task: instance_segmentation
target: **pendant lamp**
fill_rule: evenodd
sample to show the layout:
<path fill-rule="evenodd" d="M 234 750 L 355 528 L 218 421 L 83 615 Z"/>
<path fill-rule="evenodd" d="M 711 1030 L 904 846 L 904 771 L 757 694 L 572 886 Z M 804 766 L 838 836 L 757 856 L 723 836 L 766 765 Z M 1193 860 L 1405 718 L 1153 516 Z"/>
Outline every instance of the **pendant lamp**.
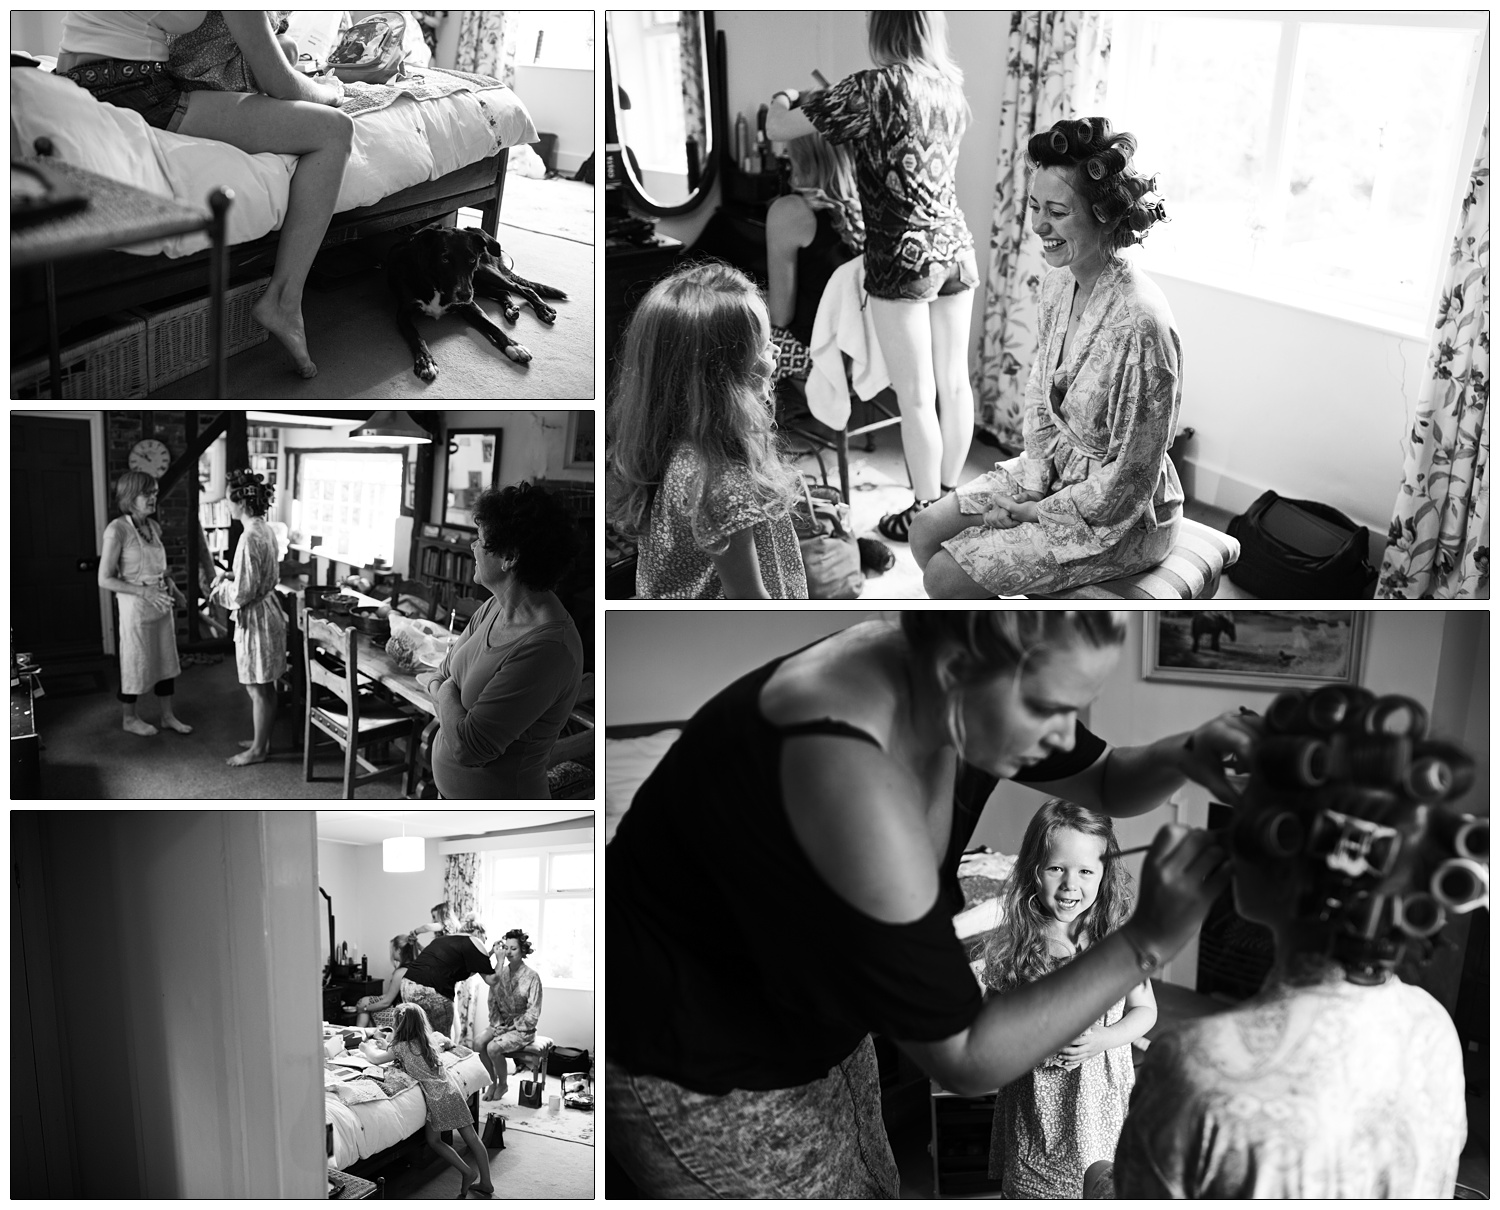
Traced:
<path fill-rule="evenodd" d="M 423 837 L 409 837 L 405 835 L 405 828 L 403 823 L 403 836 L 383 839 L 383 871 L 388 872 L 422 872 L 425 868 L 425 843 Z"/>
<path fill-rule="evenodd" d="M 408 413 L 401 411 L 383 411 L 377 413 L 362 425 L 354 429 L 349 435 L 350 440 L 375 444 L 396 444 L 417 445 L 431 443 L 431 436 L 412 420 Z"/>

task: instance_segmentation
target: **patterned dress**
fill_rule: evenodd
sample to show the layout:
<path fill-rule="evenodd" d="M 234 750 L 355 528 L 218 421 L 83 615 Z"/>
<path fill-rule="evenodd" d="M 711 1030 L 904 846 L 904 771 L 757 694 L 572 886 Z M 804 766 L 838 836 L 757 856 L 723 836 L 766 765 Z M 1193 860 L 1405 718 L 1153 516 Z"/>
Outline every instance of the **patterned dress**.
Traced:
<path fill-rule="evenodd" d="M 440 1056 L 435 1067 L 427 1063 L 417 1045 L 409 1040 L 393 1043 L 391 1051 L 395 1063 L 420 1085 L 426 1102 L 427 1124 L 437 1130 L 460 1129 L 474 1124 L 463 1095 L 449 1072 L 442 1066 Z"/>
<path fill-rule="evenodd" d="M 1083 311 L 1068 357 L 1061 357 L 1076 281 L 1066 268 L 1051 272 L 1043 283 L 1039 313 L 1040 347 L 1028 382 L 1023 422 L 1025 452 L 959 488 L 957 498 L 962 515 L 983 515 L 995 491 L 1005 493 L 1012 483 L 1047 496 L 1038 505 L 1038 521 L 1001 530 L 975 525 L 942 544 L 968 575 L 996 595 L 1053 592 L 1144 571 L 1160 563 L 1172 549 L 1182 510 L 1183 492 L 1167 452 L 1175 433 L 1181 398 L 1181 349 L 1174 319 L 1162 291 L 1127 261 L 1115 261 L 1102 272 Z"/>
<path fill-rule="evenodd" d="M 266 684 L 275 682 L 286 670 L 286 618 L 275 591 L 280 576 L 278 547 L 275 535 L 263 518 L 244 519 L 244 530 L 235 553 L 233 578 L 221 582 L 212 594 L 212 600 L 235 612 L 236 629 L 235 643 L 238 678 L 242 684 Z"/>
<path fill-rule="evenodd" d="M 1320 975 L 1276 984 L 1229 1011 L 1188 1023 L 1154 1042 L 1144 1061 L 1115 1158 L 1114 1187 L 1120 1198 L 1451 1199 L 1467 1129 L 1464 1066 L 1460 1042 L 1448 1013 L 1425 991 L 1392 977 L 1375 987 L 1352 984 L 1331 964 Z"/>
<path fill-rule="evenodd" d="M 789 511 L 771 512 L 751 495 L 748 472 L 734 467 L 706 485 L 697 511 L 692 508 L 700 461 L 690 447 L 682 443 L 674 451 L 652 505 L 645 530 L 638 545 L 638 596 L 650 599 L 724 599 L 724 590 L 711 556 L 727 551 L 731 535 L 751 527 L 763 583 L 772 599 L 807 599 L 807 584 L 800 548 Z"/>
<path fill-rule="evenodd" d="M 490 1025 L 494 1032 L 494 1040 L 506 1054 L 521 1050 L 533 1041 L 542 1006 L 543 986 L 537 973 L 523 962 L 513 974 L 508 961 L 501 961 L 497 968 L 498 980 L 489 990 Z"/>
<path fill-rule="evenodd" d="M 865 262 L 868 293 L 875 298 L 895 300 L 927 298 L 975 245 L 956 197 L 956 168 L 959 143 L 966 125 L 966 109 L 961 88 L 943 78 L 896 65 L 854 73 L 827 89 L 810 94 L 801 109 L 828 142 L 851 145 L 866 231 Z M 971 273 L 966 285 L 974 285 L 978 275 Z"/>
<path fill-rule="evenodd" d="M 119 652 L 121 676 L 120 693 L 136 695 L 148 692 L 159 682 L 180 675 L 181 667 L 176 644 L 175 609 L 151 606 L 135 594 L 117 593 L 119 609 Z M 159 528 L 154 522 L 146 521 L 146 537 L 139 532 L 130 517 L 120 517 L 110 522 L 107 532 L 113 532 L 119 537 L 120 549 L 117 577 L 133 584 L 165 586 L 167 559 Z"/>
<path fill-rule="evenodd" d="M 1125 1045 L 1101 1052 L 1071 1070 L 1048 1061 L 1000 1090 L 993 1119 L 989 1169 L 991 1177 L 1002 1179 L 1005 1198 L 1081 1199 L 1085 1169 L 1096 1160 L 1112 1160 L 1126 1113 L 1134 1077 L 1131 1045 Z M 1108 1009 L 1093 1028 L 1112 1026 L 1124 1016 L 1127 1007 L 1123 999 Z"/>

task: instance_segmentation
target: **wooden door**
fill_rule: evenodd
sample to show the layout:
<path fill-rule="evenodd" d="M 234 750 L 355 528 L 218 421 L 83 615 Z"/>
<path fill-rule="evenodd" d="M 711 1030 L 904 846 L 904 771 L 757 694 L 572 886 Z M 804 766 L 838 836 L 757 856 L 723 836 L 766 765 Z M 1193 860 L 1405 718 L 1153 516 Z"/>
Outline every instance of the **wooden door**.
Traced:
<path fill-rule="evenodd" d="M 97 578 L 99 552 L 94 519 L 95 490 L 89 419 L 12 416 L 12 512 L 11 529 L 13 650 L 34 652 L 40 662 L 65 657 L 103 656 L 103 647 Z"/>

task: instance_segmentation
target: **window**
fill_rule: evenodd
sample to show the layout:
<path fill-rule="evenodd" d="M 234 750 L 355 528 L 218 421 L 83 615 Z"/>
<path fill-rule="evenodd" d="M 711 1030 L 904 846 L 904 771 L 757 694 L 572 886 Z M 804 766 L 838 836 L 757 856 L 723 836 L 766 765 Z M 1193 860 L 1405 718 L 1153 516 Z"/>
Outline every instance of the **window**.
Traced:
<path fill-rule="evenodd" d="M 294 452 L 294 486 L 289 524 L 297 542 L 306 543 L 315 535 L 322 537 L 321 549 L 341 561 L 361 567 L 379 558 L 392 562 L 394 557 L 396 523 L 400 509 L 404 454 L 397 452 L 363 451 L 351 452 Z"/>
<path fill-rule="evenodd" d="M 594 857 L 592 845 L 519 852 L 513 850 L 481 851 L 475 889 L 480 915 L 492 943 L 513 927 L 527 931 L 535 951 L 526 961 L 539 973 L 545 985 L 592 989 L 594 971 Z"/>
<path fill-rule="evenodd" d="M 1410 330 L 1426 330 L 1450 234 L 1449 228 L 1467 166 L 1459 162 L 1478 73 L 1483 15 L 1328 12 L 1297 15 L 1118 13 L 1106 111 L 1118 128 L 1137 134 L 1141 171 L 1158 173 L 1171 221 L 1153 230 L 1140 255 L 1148 268 Z"/>
<path fill-rule="evenodd" d="M 594 66 L 594 15 L 592 10 L 575 11 L 522 11 L 517 14 L 516 41 L 517 48 L 516 63 L 521 66 L 536 66 L 592 70 Z"/>

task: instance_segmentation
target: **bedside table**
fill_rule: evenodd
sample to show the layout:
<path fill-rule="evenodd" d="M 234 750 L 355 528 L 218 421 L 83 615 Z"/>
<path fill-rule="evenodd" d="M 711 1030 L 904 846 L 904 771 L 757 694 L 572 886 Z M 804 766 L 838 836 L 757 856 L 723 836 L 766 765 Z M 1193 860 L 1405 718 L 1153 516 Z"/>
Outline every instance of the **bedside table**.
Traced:
<path fill-rule="evenodd" d="M 657 282 L 675 268 L 686 246 L 672 237 L 657 235 L 653 244 L 643 244 L 606 237 L 605 250 L 605 366 L 607 381 L 613 378 L 615 347 L 639 299 Z"/>

